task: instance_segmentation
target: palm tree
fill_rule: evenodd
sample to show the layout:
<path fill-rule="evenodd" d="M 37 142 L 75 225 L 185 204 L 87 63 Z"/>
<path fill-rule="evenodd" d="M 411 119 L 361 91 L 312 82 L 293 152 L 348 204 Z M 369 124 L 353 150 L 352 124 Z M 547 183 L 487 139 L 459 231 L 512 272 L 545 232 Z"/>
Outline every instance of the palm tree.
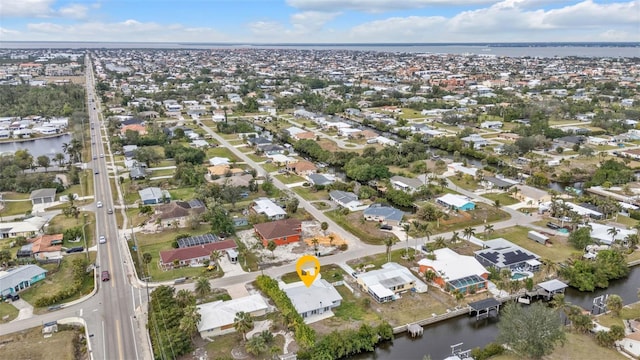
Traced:
<path fill-rule="evenodd" d="M 394 243 L 393 239 L 389 236 L 385 236 L 383 239 L 383 242 L 386 247 L 387 262 L 390 262 L 390 256 L 391 248 Z"/>
<path fill-rule="evenodd" d="M 640 236 L 637 234 L 630 234 L 625 237 L 624 242 L 625 242 L 627 247 L 630 248 L 635 249 L 635 248 L 638 244 L 640 241 Z"/>
<path fill-rule="evenodd" d="M 433 270 L 429 269 L 424 273 L 425 280 L 428 282 L 432 282 L 437 276 L 437 275 Z"/>
<path fill-rule="evenodd" d="M 319 240 L 318 239 L 314 237 L 311 242 L 314 247 L 314 252 L 317 253 L 318 251 Z"/>
<path fill-rule="evenodd" d="M 493 233 L 494 229 L 494 226 L 491 224 L 488 224 L 484 225 L 484 236 L 485 240 L 487 239 L 487 235 Z"/>
<path fill-rule="evenodd" d="M 188 305 L 184 311 L 183 316 L 180 320 L 179 327 L 180 330 L 190 335 L 190 337 L 193 342 L 193 337 L 198 331 L 197 327 L 201 319 L 201 315 L 196 309 L 195 305 Z"/>
<path fill-rule="evenodd" d="M 440 236 L 439 236 L 434 239 L 434 247 L 439 249 L 441 248 L 445 248 L 446 246 L 446 241 L 444 237 Z"/>
<path fill-rule="evenodd" d="M 249 353 L 256 356 L 267 350 L 267 346 L 264 340 L 261 336 L 255 335 L 245 344 L 245 350 Z"/>
<path fill-rule="evenodd" d="M 470 239 L 470 237 L 475 235 L 475 230 L 473 227 L 469 226 L 468 225 L 465 229 L 464 227 L 463 233 L 464 237 L 466 237 L 468 242 Z"/>
<path fill-rule="evenodd" d="M 58 166 L 61 167 L 65 159 L 65 157 L 63 153 L 57 153 L 54 155 L 54 159 L 57 163 L 58 161 Z"/>
<path fill-rule="evenodd" d="M 612 239 L 612 243 L 616 242 L 615 241 L 615 237 L 619 234 L 620 230 L 614 227 L 612 227 L 608 229 L 607 232 L 608 235 L 611 235 Z"/>
<path fill-rule="evenodd" d="M 551 260 L 546 258 L 541 260 L 541 261 L 543 265 L 543 270 L 545 274 L 545 277 L 549 277 L 553 272 L 554 276 L 555 274 L 559 268 L 557 263 L 556 263 Z"/>
<path fill-rule="evenodd" d="M 210 260 L 216 264 L 216 265 L 220 265 L 218 263 L 221 258 L 222 260 L 223 254 L 218 250 L 213 250 L 210 254 Z"/>
<path fill-rule="evenodd" d="M 455 231 L 452 232 L 452 236 L 450 240 L 450 241 L 453 245 L 453 243 L 457 243 L 459 240 L 460 239 L 459 232 Z"/>
<path fill-rule="evenodd" d="M 328 236 L 329 241 L 329 245 L 332 246 L 333 246 L 333 242 L 335 241 L 335 236 L 333 233 Z"/>
<path fill-rule="evenodd" d="M 176 300 L 180 305 L 183 308 L 190 304 L 195 304 L 195 298 L 191 291 L 184 289 L 180 289 L 176 294 Z"/>
<path fill-rule="evenodd" d="M 408 231 L 409 233 L 410 225 L 408 224 L 403 224 L 402 226 L 403 230 L 405 233 L 405 239 L 406 243 L 405 256 L 409 257 L 408 246 L 409 236 Z"/>
<path fill-rule="evenodd" d="M 631 227 L 636 230 L 636 235 L 637 233 L 640 237 L 640 222 L 636 224 Z"/>
<path fill-rule="evenodd" d="M 246 333 L 253 328 L 253 320 L 250 314 L 245 312 L 239 312 L 235 314 L 234 325 L 235 330 L 241 332 L 243 336 L 243 340 L 247 341 L 246 340 Z"/>
<path fill-rule="evenodd" d="M 441 188 L 442 191 L 444 191 L 445 187 L 448 186 L 448 183 L 447 179 L 443 177 L 439 179 L 439 184 Z"/>
<path fill-rule="evenodd" d="M 210 294 L 212 290 L 211 285 L 208 279 L 204 277 L 200 277 L 196 280 L 195 287 L 195 291 L 196 295 L 200 298 L 202 298 Z"/>

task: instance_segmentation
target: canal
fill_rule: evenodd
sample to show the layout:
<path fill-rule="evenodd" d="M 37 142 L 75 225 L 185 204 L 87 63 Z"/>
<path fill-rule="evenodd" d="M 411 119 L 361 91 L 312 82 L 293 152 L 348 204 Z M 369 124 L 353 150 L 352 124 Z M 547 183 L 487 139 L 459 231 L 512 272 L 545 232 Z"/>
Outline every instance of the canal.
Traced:
<path fill-rule="evenodd" d="M 418 338 L 411 338 L 405 333 L 397 336 L 395 340 L 381 345 L 372 353 L 361 354 L 350 358 L 360 360 L 368 359 L 391 360 L 421 360 L 426 355 L 430 355 L 432 360 L 442 360 L 451 354 L 451 345 L 462 343 L 461 349 L 471 349 L 477 347 L 482 347 L 495 340 L 498 333 L 497 323 L 499 319 L 487 319 L 476 321 L 474 317 L 461 316 L 425 327 L 423 336 Z M 623 299 L 625 304 L 633 303 L 638 301 L 637 292 L 640 285 L 640 266 L 636 266 L 631 271 L 630 275 L 625 279 L 612 282 L 608 288 L 592 292 L 580 292 L 570 288 L 566 291 L 566 301 L 590 310 L 594 297 L 607 294 L 619 294 Z"/>
<path fill-rule="evenodd" d="M 67 143 L 71 141 L 71 134 L 64 134 L 56 137 L 40 138 L 25 141 L 9 142 L 0 142 L 0 154 L 5 153 L 13 153 L 21 149 L 26 149 L 35 158 L 42 155 L 46 155 L 53 159 L 56 153 L 63 153 L 62 147 L 64 143 Z"/>

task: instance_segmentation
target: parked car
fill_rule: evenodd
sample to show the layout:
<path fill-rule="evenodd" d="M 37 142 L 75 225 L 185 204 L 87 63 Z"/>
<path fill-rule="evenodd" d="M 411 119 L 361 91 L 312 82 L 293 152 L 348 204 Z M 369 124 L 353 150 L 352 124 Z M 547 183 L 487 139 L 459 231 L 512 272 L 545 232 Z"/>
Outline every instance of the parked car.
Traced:
<path fill-rule="evenodd" d="M 108 271 L 102 271 L 101 275 L 101 279 L 104 283 L 104 281 L 109 281 L 110 279 L 110 275 Z"/>
<path fill-rule="evenodd" d="M 73 247 L 66 250 L 66 253 L 69 254 L 73 253 L 82 252 L 84 251 L 84 248 L 80 246 L 81 247 Z"/>
<path fill-rule="evenodd" d="M 560 226 L 554 223 L 550 222 L 549 222 L 545 225 L 548 227 L 554 230 L 556 230 L 560 229 Z"/>
<path fill-rule="evenodd" d="M 389 230 L 389 231 L 393 229 L 394 228 L 390 225 L 384 224 L 385 225 L 381 225 L 380 228 L 382 230 Z"/>

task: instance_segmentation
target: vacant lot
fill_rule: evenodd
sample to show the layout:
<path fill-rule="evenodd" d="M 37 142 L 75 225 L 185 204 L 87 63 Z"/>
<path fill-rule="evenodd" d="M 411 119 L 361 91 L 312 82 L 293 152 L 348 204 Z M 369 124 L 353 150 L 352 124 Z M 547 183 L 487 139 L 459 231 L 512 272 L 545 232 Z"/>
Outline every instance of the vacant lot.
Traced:
<path fill-rule="evenodd" d="M 366 243 L 376 245 L 382 245 L 384 236 L 388 235 L 394 237 L 392 233 L 387 233 L 379 229 L 379 225 L 377 222 L 369 221 L 365 221 L 361 212 L 352 212 L 344 216 L 340 210 L 329 211 L 324 213 L 339 225 Z"/>
<path fill-rule="evenodd" d="M 449 218 L 440 221 L 439 228 L 437 222 L 432 222 L 432 228 L 436 229 L 435 232 L 439 233 L 463 229 L 469 226 L 473 227 L 487 223 L 491 223 L 508 219 L 511 218 L 509 214 L 501 210 L 487 204 L 481 203 L 476 203 L 476 209 L 471 211 L 449 212 Z"/>
<path fill-rule="evenodd" d="M 86 225 L 85 228 L 86 243 L 88 248 L 96 244 L 94 243 L 95 225 L 95 214 L 92 212 L 81 212 L 78 218 L 72 217 L 67 217 L 61 214 L 54 216 L 49 223 L 48 230 L 52 233 L 61 233 L 66 229 Z M 62 246 L 66 247 L 85 246 L 82 238 L 79 242 L 73 242 L 65 241 Z"/>
<path fill-rule="evenodd" d="M 329 195 L 327 190 L 321 190 L 319 191 L 312 187 L 296 187 L 292 189 L 299 195 L 306 200 L 310 201 L 323 200 L 329 200 Z"/>
<path fill-rule="evenodd" d="M 601 347 L 597 345 L 592 335 L 586 334 L 581 334 L 567 333 L 565 344 L 556 346 L 552 354 L 543 358 L 547 360 L 562 360 L 585 359 L 596 359 L 619 360 L 627 358 L 613 349 Z M 519 360 L 523 358 L 511 353 L 507 353 L 502 355 L 490 358 L 493 360 Z"/>
<path fill-rule="evenodd" d="M 518 201 L 507 194 L 505 193 L 492 193 L 488 194 L 483 194 L 482 197 L 495 201 L 497 200 L 501 206 L 505 206 L 512 205 L 518 203 Z"/>
<path fill-rule="evenodd" d="M 0 341 L 3 345 L 0 349 L 0 358 L 4 359 L 21 360 L 43 360 L 55 358 L 57 360 L 80 360 L 89 358 L 84 350 L 81 354 L 76 354 L 74 339 L 79 342 L 85 340 L 78 340 L 84 334 L 79 330 L 73 328 L 59 331 L 48 338 L 43 338 L 41 326 L 31 329 L 7 335 L 0 337 Z"/>
<path fill-rule="evenodd" d="M 11 303 L 7 302 L 0 302 L 0 323 L 4 323 L 9 322 L 17 317 L 19 310 L 12 305 Z"/>
<path fill-rule="evenodd" d="M 617 317 L 610 313 L 605 315 L 601 315 L 596 317 L 596 321 L 602 325 L 608 327 L 615 325 L 623 326 L 623 319 L 625 320 L 640 319 L 640 303 L 635 303 L 624 307 L 621 312 L 620 317 Z"/>
<path fill-rule="evenodd" d="M 494 238 L 502 237 L 524 248 L 537 254 L 544 259 L 548 259 L 555 262 L 564 262 L 572 255 L 579 255 L 582 253 L 567 243 L 567 237 L 555 236 L 550 236 L 551 244 L 545 245 L 540 244 L 527 238 L 529 229 L 521 226 L 517 226 L 512 228 L 498 230 L 492 233 L 489 237 Z"/>
<path fill-rule="evenodd" d="M 15 215 L 23 215 L 32 209 L 32 204 L 29 198 L 29 194 L 25 194 L 12 192 L 7 192 L 2 194 L 2 200 L 25 200 L 23 201 L 4 201 L 0 206 L 0 215 L 4 216 Z"/>
<path fill-rule="evenodd" d="M 331 283 L 342 280 L 346 275 L 342 269 L 338 265 L 332 264 L 321 267 L 320 274 L 321 274 L 321 278 Z M 290 283 L 300 281 L 300 279 L 297 272 L 291 272 L 281 276 L 281 280 L 285 283 Z"/>

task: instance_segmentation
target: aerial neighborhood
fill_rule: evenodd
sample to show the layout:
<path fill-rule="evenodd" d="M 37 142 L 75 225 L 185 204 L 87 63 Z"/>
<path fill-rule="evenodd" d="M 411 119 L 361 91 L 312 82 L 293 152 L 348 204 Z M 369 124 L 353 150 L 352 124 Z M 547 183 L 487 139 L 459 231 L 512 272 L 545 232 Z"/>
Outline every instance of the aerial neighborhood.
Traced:
<path fill-rule="evenodd" d="M 0 339 L 10 327 L 34 316 L 48 316 L 110 293 L 133 293 L 133 309 L 122 310 L 151 358 L 212 359 L 336 359 L 374 350 L 378 344 L 421 336 L 428 341 L 439 326 L 461 321 L 488 323 L 474 330 L 495 342 L 449 350 L 452 345 L 476 340 L 451 338 L 432 358 L 474 359 L 564 358 L 557 351 L 574 351 L 585 343 L 602 358 L 640 358 L 640 271 L 640 62 L 639 58 L 511 57 L 481 54 L 383 53 L 374 51 L 240 48 L 182 49 L 99 49 L 82 50 L 0 49 L 0 99 L 10 99 L 0 107 L 0 297 Z M 527 353 L 502 331 L 514 317 L 530 314 L 548 319 L 556 328 L 541 353 Z M 315 255 L 322 265 L 312 285 L 305 285 L 295 272 L 295 262 L 304 255 Z M 84 326 L 91 330 L 97 320 L 89 318 Z"/>

